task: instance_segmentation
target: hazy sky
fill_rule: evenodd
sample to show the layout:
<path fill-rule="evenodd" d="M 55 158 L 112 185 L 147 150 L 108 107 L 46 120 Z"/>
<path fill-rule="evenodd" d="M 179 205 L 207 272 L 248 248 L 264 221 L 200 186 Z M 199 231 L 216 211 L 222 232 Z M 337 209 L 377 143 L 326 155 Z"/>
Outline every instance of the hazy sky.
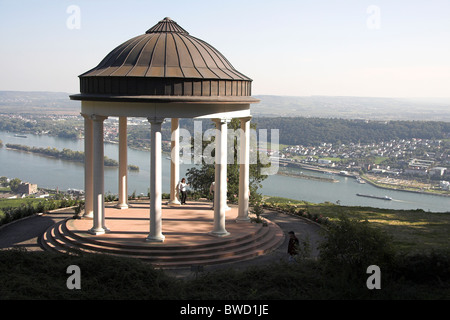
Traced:
<path fill-rule="evenodd" d="M 111 51 L 126 40 L 141 34 L 165 17 L 170 17 L 192 35 L 209 43 L 225 55 L 235 68 L 253 79 L 253 94 L 291 95 L 296 96 L 325 95 L 389 97 L 450 97 L 450 0 L 274 0 L 229 0 L 225 1 L 183 0 L 128 0 L 124 1 L 104 0 L 0 0 L 0 90 L 79 92 L 78 75 L 94 67 Z"/>

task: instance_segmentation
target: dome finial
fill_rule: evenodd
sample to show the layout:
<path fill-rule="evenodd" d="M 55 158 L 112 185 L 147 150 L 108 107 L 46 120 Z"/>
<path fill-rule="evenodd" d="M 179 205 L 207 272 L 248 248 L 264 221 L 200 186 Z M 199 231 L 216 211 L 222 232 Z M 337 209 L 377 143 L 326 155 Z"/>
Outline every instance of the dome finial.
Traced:
<path fill-rule="evenodd" d="M 188 32 L 181 27 L 173 20 L 169 17 L 165 17 L 164 19 L 160 21 L 154 26 L 145 32 L 148 34 L 149 33 L 172 32 L 177 33 L 189 34 Z"/>

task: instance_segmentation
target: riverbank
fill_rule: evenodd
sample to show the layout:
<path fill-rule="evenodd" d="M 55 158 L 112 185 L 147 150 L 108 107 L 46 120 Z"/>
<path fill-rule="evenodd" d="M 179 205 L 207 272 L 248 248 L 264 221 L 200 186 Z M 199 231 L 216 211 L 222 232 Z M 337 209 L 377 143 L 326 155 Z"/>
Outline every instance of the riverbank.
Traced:
<path fill-rule="evenodd" d="M 390 178 L 380 178 L 383 179 L 389 179 L 394 182 L 392 184 L 386 183 L 390 180 L 384 180 L 385 182 L 379 182 L 383 180 L 376 179 L 379 178 L 365 174 L 360 176 L 360 178 L 371 185 L 381 189 L 390 190 L 401 191 L 413 193 L 433 195 L 446 197 L 450 197 L 450 191 L 439 190 L 427 191 L 420 189 L 426 187 L 431 187 L 429 186 L 411 186 L 415 181 L 406 180 L 402 180 Z M 406 183 L 401 184 L 401 181 L 406 181 Z"/>
<path fill-rule="evenodd" d="M 286 172 L 286 171 L 279 170 L 277 173 L 279 175 L 292 177 L 304 179 L 320 181 L 325 182 L 335 183 L 339 182 L 338 180 L 330 178 L 319 177 L 317 176 L 308 175 L 301 173 Z"/>
<path fill-rule="evenodd" d="M 308 170 L 311 171 L 325 174 L 336 175 L 357 179 L 359 178 L 377 188 L 388 190 L 401 191 L 429 195 L 434 195 L 446 197 L 450 197 L 450 191 L 440 190 L 428 190 L 433 187 L 429 184 L 420 183 L 414 180 L 405 179 L 385 178 L 368 174 L 350 173 L 344 173 L 340 171 L 317 166 L 294 163 L 288 163 L 287 166 L 292 168 Z"/>
<path fill-rule="evenodd" d="M 6 150 L 18 151 L 23 152 L 34 154 L 41 156 L 68 161 L 79 162 L 84 163 L 84 152 L 79 151 L 75 151 L 65 148 L 61 151 L 54 148 L 46 147 L 48 148 L 41 148 L 33 147 L 17 144 L 6 144 Z M 104 165 L 108 167 L 119 167 L 119 162 L 115 160 L 109 158 L 105 156 Z M 128 170 L 133 171 L 139 171 L 139 167 L 135 165 L 128 165 Z"/>

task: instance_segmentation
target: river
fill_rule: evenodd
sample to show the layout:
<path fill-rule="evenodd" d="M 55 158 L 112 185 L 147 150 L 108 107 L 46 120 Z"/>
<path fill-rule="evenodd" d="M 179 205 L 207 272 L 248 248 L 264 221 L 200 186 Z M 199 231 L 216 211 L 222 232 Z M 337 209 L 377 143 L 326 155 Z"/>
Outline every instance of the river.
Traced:
<path fill-rule="evenodd" d="M 450 211 L 450 197 L 446 197 L 381 189 L 368 184 L 358 184 L 355 179 L 334 175 L 335 183 L 305 179 L 281 175 L 271 175 L 264 181 L 261 193 L 270 196 L 277 196 L 316 203 L 330 202 L 335 203 L 339 201 L 341 205 L 356 206 L 366 206 L 391 209 L 421 209 L 432 212 L 445 212 Z M 50 158 L 34 154 L 10 150 L 4 146 L 0 151 L 0 176 L 16 178 L 36 184 L 40 187 L 66 190 L 70 188 L 75 189 L 84 189 L 84 163 L 73 162 Z M 53 147 L 61 150 L 65 148 L 80 151 L 84 151 L 84 141 L 64 139 L 43 135 L 36 135 L 26 134 L 27 138 L 16 137 L 13 133 L 4 132 L 0 131 L 0 139 L 4 144 L 9 143 L 40 147 Z M 150 181 L 150 153 L 146 151 L 128 149 L 128 163 L 139 166 L 139 172 L 129 171 L 129 193 L 147 194 Z M 118 168 L 105 168 L 105 191 L 116 195 L 118 188 Z M 162 173 L 163 192 L 169 193 L 170 180 L 170 160 L 163 154 Z M 118 145 L 106 143 L 105 148 L 105 155 L 112 159 L 118 160 Z M 381 200 L 356 196 L 357 193 L 392 197 L 392 201 Z M 329 175 L 298 169 L 293 169 L 308 175 L 330 178 Z M 180 164 L 180 179 L 192 165 Z"/>

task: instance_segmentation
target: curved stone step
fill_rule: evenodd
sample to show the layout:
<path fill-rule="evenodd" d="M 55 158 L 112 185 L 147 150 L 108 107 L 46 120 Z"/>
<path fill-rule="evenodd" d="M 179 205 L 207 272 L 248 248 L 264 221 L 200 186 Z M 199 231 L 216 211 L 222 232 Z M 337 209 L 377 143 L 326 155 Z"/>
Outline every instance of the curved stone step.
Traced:
<path fill-rule="evenodd" d="M 138 237 L 123 238 L 123 228 L 115 234 L 112 232 L 102 237 L 90 235 L 85 229 L 80 229 L 80 225 L 84 226 L 82 222 L 71 219 L 66 219 L 55 224 L 47 229 L 41 238 L 41 245 L 46 250 L 68 254 L 80 252 L 108 254 L 118 256 L 138 258 L 157 266 L 165 268 L 173 268 L 200 265 L 220 264 L 246 260 L 265 254 L 277 248 L 284 241 L 284 234 L 277 225 L 269 221 L 268 226 L 257 225 L 249 223 L 229 224 L 233 232 L 229 237 L 217 238 L 203 234 L 202 241 L 185 244 L 181 241 L 178 245 L 174 241 L 167 243 L 147 243 L 140 233 Z M 182 231 L 183 236 L 189 238 L 189 233 Z M 117 219 L 127 219 L 123 217 Z"/>
<path fill-rule="evenodd" d="M 84 237 L 76 234 L 69 229 L 66 224 L 61 224 L 60 227 L 64 230 L 58 230 L 58 232 L 63 234 L 70 241 L 74 243 L 84 242 L 81 244 L 87 248 L 102 248 L 102 247 L 114 249 L 123 249 L 127 251 L 131 251 L 136 250 L 136 252 L 143 250 L 147 252 L 151 251 L 155 253 L 171 251 L 175 256 L 179 251 L 184 252 L 188 250 L 195 252 L 200 251 L 204 252 L 217 250 L 217 246 L 223 249 L 233 248 L 241 245 L 244 243 L 249 243 L 257 241 L 260 238 L 264 236 L 268 229 L 262 227 L 255 230 L 255 232 L 250 232 L 239 237 L 235 238 L 223 238 L 223 240 L 219 242 L 215 242 L 189 245 L 161 245 L 147 246 L 143 245 L 145 242 L 141 245 L 137 245 L 118 243 L 104 240 L 100 240 L 90 237 Z"/>

